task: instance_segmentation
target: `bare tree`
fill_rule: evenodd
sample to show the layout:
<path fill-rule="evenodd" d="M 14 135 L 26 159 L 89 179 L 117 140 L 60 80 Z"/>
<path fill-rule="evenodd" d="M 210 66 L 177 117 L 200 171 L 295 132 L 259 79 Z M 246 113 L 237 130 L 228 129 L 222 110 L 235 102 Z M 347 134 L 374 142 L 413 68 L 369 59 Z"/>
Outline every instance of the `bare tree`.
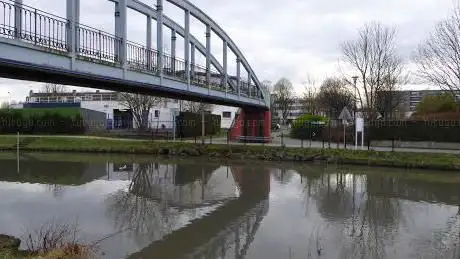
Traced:
<path fill-rule="evenodd" d="M 359 91 L 358 98 L 362 107 L 368 107 L 369 110 L 368 117 L 373 118 L 376 114 L 376 93 L 384 88 L 387 80 L 390 78 L 397 85 L 403 84 L 401 77 L 404 77 L 404 62 L 396 50 L 395 39 L 396 32 L 395 28 L 387 27 L 377 22 L 373 22 L 364 26 L 359 32 L 359 36 L 357 39 L 345 42 L 341 44 L 343 60 L 350 65 L 353 70 L 359 74 L 359 81 L 362 85 L 363 94 Z"/>
<path fill-rule="evenodd" d="M 304 90 L 303 95 L 301 99 L 303 112 L 309 113 L 312 114 L 317 114 L 319 111 L 319 106 L 317 100 L 318 91 L 317 87 L 316 82 L 310 75 L 308 75 L 306 81 L 303 82 L 304 88 Z"/>
<path fill-rule="evenodd" d="M 292 83 L 286 78 L 282 78 L 273 86 L 273 101 L 274 109 L 280 111 L 282 116 L 283 121 L 285 122 L 293 105 L 295 101 L 294 90 Z"/>
<path fill-rule="evenodd" d="M 398 80 L 401 82 L 407 82 L 409 81 L 408 77 L 401 76 L 399 80 L 389 77 L 384 77 L 384 83 L 383 87 L 376 92 L 376 110 L 385 118 L 390 118 L 401 117 L 395 115 L 399 115 L 403 112 L 402 108 L 403 108 L 401 104 L 404 102 L 405 97 L 404 92 L 400 91 L 400 84 L 398 84 Z M 395 113 L 398 112 L 398 114 Z"/>
<path fill-rule="evenodd" d="M 120 101 L 122 105 L 131 110 L 136 125 L 139 130 L 146 130 L 148 127 L 149 119 L 149 115 L 150 109 L 154 107 L 159 105 L 164 100 L 160 97 L 150 96 L 146 95 L 130 93 L 119 93 L 120 97 Z"/>
<path fill-rule="evenodd" d="M 263 80 L 261 83 L 262 85 L 265 89 L 267 94 L 268 94 L 272 93 L 273 89 L 273 85 L 272 81 L 268 80 Z"/>
<path fill-rule="evenodd" d="M 54 94 L 58 94 L 68 92 L 68 88 L 64 85 L 52 83 L 47 83 L 43 85 L 42 88 L 40 92 L 45 93 Z"/>
<path fill-rule="evenodd" d="M 347 86 L 347 81 L 336 78 L 326 78 L 320 88 L 317 98 L 318 105 L 324 110 L 328 112 L 329 116 L 338 117 L 343 108 L 346 107 L 350 109 L 354 106 L 354 98 L 353 94 Z"/>
<path fill-rule="evenodd" d="M 413 58 L 418 68 L 418 76 L 427 82 L 438 86 L 446 90 L 455 92 L 460 90 L 460 8 L 457 4 L 452 15 L 444 20 L 438 23 L 426 41 L 420 44 Z"/>
<path fill-rule="evenodd" d="M 185 111 L 187 111 L 195 113 L 199 113 L 203 111 L 205 112 L 209 112 L 212 111 L 213 107 L 213 105 L 209 103 L 198 102 L 188 101 L 184 101 L 183 103 L 183 107 Z"/>

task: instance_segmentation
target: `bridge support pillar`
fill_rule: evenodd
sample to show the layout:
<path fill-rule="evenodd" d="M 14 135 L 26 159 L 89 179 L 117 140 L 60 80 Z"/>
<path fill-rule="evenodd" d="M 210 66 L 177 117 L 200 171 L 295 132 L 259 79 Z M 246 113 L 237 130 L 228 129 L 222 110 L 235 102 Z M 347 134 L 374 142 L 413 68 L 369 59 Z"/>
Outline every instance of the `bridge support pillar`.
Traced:
<path fill-rule="evenodd" d="M 71 66 L 73 70 L 76 57 L 79 51 L 79 34 L 77 29 L 80 18 L 80 0 L 67 0 L 66 5 L 66 17 L 69 22 L 67 25 L 67 48 L 69 53 L 71 57 Z"/>
<path fill-rule="evenodd" d="M 196 66 L 195 57 L 195 44 L 193 43 L 191 43 L 190 60 L 190 74 L 193 79 L 195 76 L 195 64 Z"/>
<path fill-rule="evenodd" d="M 146 23 L 146 46 L 147 66 L 149 70 L 153 68 L 154 64 L 152 64 L 153 57 L 152 56 L 153 52 L 152 51 L 152 18 L 149 14 L 145 17 L 147 18 Z"/>
<path fill-rule="evenodd" d="M 205 33 L 206 39 L 206 82 L 208 87 L 208 91 L 210 90 L 211 84 L 211 75 L 210 66 L 211 48 L 211 27 L 208 23 L 206 26 L 206 35 Z"/>
<path fill-rule="evenodd" d="M 225 92 L 227 96 L 228 88 L 228 71 L 227 56 L 228 44 L 224 39 L 223 44 L 223 78 L 222 87 L 225 87 Z"/>
<path fill-rule="evenodd" d="M 175 30 L 171 30 L 171 65 L 172 72 L 176 75 L 176 62 L 175 64 L 176 58 L 176 41 L 177 39 L 176 32 Z"/>
<path fill-rule="evenodd" d="M 118 60 L 121 65 L 126 69 L 127 57 L 127 0 L 119 0 L 115 4 L 115 36 L 121 40 L 121 42 L 116 42 L 115 47 L 116 52 L 118 55 Z"/>
<path fill-rule="evenodd" d="M 237 70 L 236 74 L 237 80 L 237 86 L 238 96 L 242 95 L 241 94 L 240 87 L 241 89 L 241 62 L 239 58 L 237 58 L 236 61 L 236 66 Z"/>
<path fill-rule="evenodd" d="M 158 64 L 158 74 L 160 78 L 160 80 L 163 76 L 163 63 L 164 65 L 163 59 L 164 57 L 163 52 L 164 54 L 163 47 L 163 0 L 157 0 L 157 42 L 158 56 L 157 60 Z"/>
<path fill-rule="evenodd" d="M 185 33 L 184 38 L 184 47 L 185 67 L 185 74 L 187 83 L 187 87 L 190 88 L 190 11 L 185 9 L 184 24 Z"/>
<path fill-rule="evenodd" d="M 271 112 L 265 110 L 250 108 L 242 108 L 237 116 L 233 127 L 231 130 L 231 139 L 234 141 L 243 141 L 252 142 L 267 143 L 271 142 Z"/>
<path fill-rule="evenodd" d="M 252 91 L 251 78 L 251 74 L 252 73 L 248 72 L 248 77 L 247 81 L 248 85 L 248 96 L 251 97 L 253 96 Z"/>
<path fill-rule="evenodd" d="M 22 25 L 22 13 L 23 1 L 21 0 L 14 0 L 14 20 L 15 24 L 14 26 L 15 32 L 14 37 L 18 39 L 21 39 Z"/>

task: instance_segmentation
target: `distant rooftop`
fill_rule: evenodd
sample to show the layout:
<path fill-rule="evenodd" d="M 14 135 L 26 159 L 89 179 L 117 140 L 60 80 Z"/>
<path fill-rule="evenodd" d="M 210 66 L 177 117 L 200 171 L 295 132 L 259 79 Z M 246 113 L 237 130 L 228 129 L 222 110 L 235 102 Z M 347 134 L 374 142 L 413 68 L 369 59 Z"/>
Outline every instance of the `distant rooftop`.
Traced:
<path fill-rule="evenodd" d="M 47 92 L 34 92 L 31 90 L 28 97 L 26 97 L 26 102 L 69 102 L 92 101 L 119 101 L 119 96 L 117 92 L 109 91 L 103 91 L 97 90 L 93 91 L 77 92 L 76 90 L 64 92 L 55 92 L 51 93 Z"/>

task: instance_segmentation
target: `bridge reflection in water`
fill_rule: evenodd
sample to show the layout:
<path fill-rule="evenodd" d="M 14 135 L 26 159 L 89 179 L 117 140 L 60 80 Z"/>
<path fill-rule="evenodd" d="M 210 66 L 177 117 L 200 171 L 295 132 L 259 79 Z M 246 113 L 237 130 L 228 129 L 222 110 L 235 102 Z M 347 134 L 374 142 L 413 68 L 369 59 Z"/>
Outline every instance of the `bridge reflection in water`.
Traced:
<path fill-rule="evenodd" d="M 133 165 L 124 176 L 131 180 L 128 188 L 109 198 L 109 213 L 114 217 L 120 231 L 133 231 L 141 243 L 145 244 L 147 240 L 154 241 L 137 252 L 130 254 L 129 258 L 243 258 L 248 250 L 261 222 L 268 211 L 268 203 L 270 188 L 270 172 L 266 169 L 261 169 L 235 166 L 223 167 L 212 165 L 160 165 L 152 163 Z"/>

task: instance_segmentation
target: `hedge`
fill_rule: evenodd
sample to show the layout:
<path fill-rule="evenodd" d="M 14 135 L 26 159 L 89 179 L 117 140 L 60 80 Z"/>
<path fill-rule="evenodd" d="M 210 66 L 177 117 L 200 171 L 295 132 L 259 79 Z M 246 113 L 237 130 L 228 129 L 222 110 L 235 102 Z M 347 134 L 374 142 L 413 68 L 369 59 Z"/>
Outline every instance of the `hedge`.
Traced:
<path fill-rule="evenodd" d="M 454 120 L 436 120 L 432 121 L 424 120 L 409 120 L 407 121 L 373 121 L 369 123 L 366 130 L 368 133 L 371 140 L 389 140 L 393 139 L 405 141 L 425 141 L 448 142 L 460 142 L 460 121 Z"/>
<path fill-rule="evenodd" d="M 291 137 L 298 139 L 303 139 L 322 140 L 322 132 L 324 128 L 327 124 L 327 117 L 307 114 L 306 114 L 293 121 L 291 132 Z"/>
<path fill-rule="evenodd" d="M 57 111 L 50 111 L 34 114 L 29 112 L 25 113 L 20 109 L 16 110 L 0 110 L 0 133 L 7 134 L 14 134 L 18 132 L 24 134 L 82 134 L 85 132 L 85 128 L 82 116 L 78 113 L 72 116 L 63 115 Z"/>
<path fill-rule="evenodd" d="M 176 137 L 181 137 L 185 138 L 189 137 L 202 136 L 202 115 L 199 113 L 185 112 L 181 112 L 176 118 L 176 123 L 177 133 Z M 205 113 L 205 135 L 214 135 L 220 132 L 221 126 L 221 119 L 220 115 L 216 115 L 208 113 Z"/>

